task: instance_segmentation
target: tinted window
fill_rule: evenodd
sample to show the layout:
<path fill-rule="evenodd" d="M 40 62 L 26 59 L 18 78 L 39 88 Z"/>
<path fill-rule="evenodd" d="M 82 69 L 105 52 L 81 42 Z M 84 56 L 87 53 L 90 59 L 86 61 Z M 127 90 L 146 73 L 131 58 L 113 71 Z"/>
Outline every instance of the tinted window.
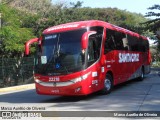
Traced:
<path fill-rule="evenodd" d="M 91 27 L 90 30 L 92 31 L 96 31 L 97 33 L 93 35 L 92 34 L 89 38 L 89 39 L 88 43 L 89 41 L 88 52 L 87 58 L 88 60 L 88 66 L 92 65 L 93 63 L 99 59 L 101 50 L 101 46 L 103 33 L 103 27 Z"/>
<path fill-rule="evenodd" d="M 126 49 L 124 48 L 128 46 L 128 44 L 126 36 L 124 33 L 119 32 L 107 29 L 106 31 L 106 35 L 105 48 L 105 53 L 113 50 L 126 50 L 129 48 Z"/>
<path fill-rule="evenodd" d="M 106 32 L 105 51 L 104 49 L 105 53 L 106 53 L 113 50 L 124 50 L 137 51 L 144 52 L 148 50 L 149 48 L 149 44 L 147 40 L 144 40 L 141 36 L 140 38 L 135 36 L 127 35 L 121 32 L 118 32 L 113 30 L 107 29 Z"/>
<path fill-rule="evenodd" d="M 69 31 L 58 33 L 51 34 L 49 35 L 45 35 L 43 36 L 42 45 L 41 50 L 42 48 L 42 53 L 38 55 L 38 59 L 36 59 L 35 72 L 36 73 L 42 74 L 45 75 L 61 75 L 68 74 L 70 73 L 79 71 L 83 69 L 83 63 L 84 59 L 81 54 L 81 38 L 83 34 L 88 30 L 85 29 L 79 29 L 77 30 Z"/>
<path fill-rule="evenodd" d="M 127 37 L 129 41 L 130 50 L 133 51 L 138 51 L 139 47 L 139 39 L 137 37 L 133 36 L 127 35 Z"/>
<path fill-rule="evenodd" d="M 147 40 L 145 40 L 142 38 L 141 37 L 139 38 L 135 36 L 132 36 L 128 35 L 127 37 L 129 41 L 130 50 L 133 51 L 146 52 L 149 48 L 149 44 Z"/>

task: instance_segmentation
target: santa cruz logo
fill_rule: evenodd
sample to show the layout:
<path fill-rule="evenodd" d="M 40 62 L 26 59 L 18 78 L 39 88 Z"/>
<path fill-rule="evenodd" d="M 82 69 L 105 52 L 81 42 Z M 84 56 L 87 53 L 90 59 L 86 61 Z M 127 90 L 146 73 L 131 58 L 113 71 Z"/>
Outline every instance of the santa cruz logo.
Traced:
<path fill-rule="evenodd" d="M 138 62 L 139 60 L 139 54 L 137 53 L 119 53 L 119 63 L 132 62 Z"/>

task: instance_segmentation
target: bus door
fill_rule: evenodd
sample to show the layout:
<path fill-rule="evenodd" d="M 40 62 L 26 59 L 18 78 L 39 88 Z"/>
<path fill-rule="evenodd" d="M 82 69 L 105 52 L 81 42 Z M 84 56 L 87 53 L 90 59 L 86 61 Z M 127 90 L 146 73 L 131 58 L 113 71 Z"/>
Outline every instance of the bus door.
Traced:
<path fill-rule="evenodd" d="M 94 88 L 98 88 L 98 85 L 100 85 L 102 81 L 102 66 L 100 62 L 101 50 L 102 41 L 103 31 L 103 27 L 91 27 L 90 30 L 92 31 L 96 31 L 97 33 L 93 35 L 89 36 L 88 45 L 88 49 L 87 53 L 88 53 L 86 57 L 87 57 L 87 67 L 93 68 L 91 69 L 92 73 L 92 78 L 93 76 L 92 85 L 94 90 L 97 90 Z"/>

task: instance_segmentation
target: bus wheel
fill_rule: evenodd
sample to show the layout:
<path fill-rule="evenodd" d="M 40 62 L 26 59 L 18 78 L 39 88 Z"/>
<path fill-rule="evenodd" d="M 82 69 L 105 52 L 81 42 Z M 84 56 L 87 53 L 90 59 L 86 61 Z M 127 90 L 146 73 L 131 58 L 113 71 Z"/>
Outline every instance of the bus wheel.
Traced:
<path fill-rule="evenodd" d="M 113 80 L 111 75 L 109 74 L 107 74 L 105 79 L 104 82 L 104 88 L 102 90 L 102 94 L 109 94 L 111 92 L 113 85 Z"/>
<path fill-rule="evenodd" d="M 144 78 L 144 71 L 142 67 L 141 72 L 141 74 L 139 78 L 139 79 L 141 82 Z"/>

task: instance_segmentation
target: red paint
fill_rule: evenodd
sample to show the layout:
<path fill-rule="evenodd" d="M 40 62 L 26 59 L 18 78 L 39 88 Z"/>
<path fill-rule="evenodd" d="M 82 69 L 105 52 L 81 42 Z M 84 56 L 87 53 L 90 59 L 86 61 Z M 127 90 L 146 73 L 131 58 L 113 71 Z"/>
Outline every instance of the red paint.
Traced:
<path fill-rule="evenodd" d="M 84 33 L 82 37 L 81 45 L 82 49 L 86 49 L 88 46 L 88 39 L 90 35 L 95 34 L 96 34 L 96 31 L 91 31 Z"/>
<path fill-rule="evenodd" d="M 101 55 L 99 59 L 93 64 L 89 67 L 84 70 L 66 75 L 54 76 L 44 76 L 39 74 L 35 74 L 35 80 L 38 79 L 42 82 L 43 82 L 48 84 L 52 86 L 44 86 L 39 83 L 35 82 L 36 86 L 36 89 L 38 94 L 52 95 L 86 95 L 97 91 L 102 89 L 104 85 L 104 80 L 107 73 L 110 72 L 112 73 L 114 81 L 114 85 L 124 82 L 132 78 L 137 71 L 143 67 L 149 66 L 151 61 L 151 57 L 149 50 L 146 52 L 122 51 L 124 50 L 114 50 L 105 54 L 104 51 L 104 44 L 107 36 L 105 30 L 109 29 L 127 34 L 132 36 L 136 36 L 138 38 L 143 38 L 143 40 L 147 40 L 147 38 L 136 33 L 120 27 L 111 24 L 106 22 L 94 20 L 89 20 L 91 21 L 83 21 L 71 23 L 64 24 L 56 26 L 51 27 L 43 31 L 43 34 L 49 34 L 61 32 L 74 30 L 82 28 L 86 28 L 94 26 L 100 26 L 104 27 L 103 37 L 101 51 Z M 91 34 L 95 34 L 95 32 L 93 31 L 86 31 L 88 32 L 84 33 L 81 39 L 81 45 L 82 49 L 86 49 L 88 46 L 88 38 Z M 28 56 L 29 53 L 29 45 L 33 43 L 38 41 L 38 38 L 34 38 L 36 39 L 32 39 L 26 43 L 26 51 L 25 51 Z M 76 78 L 82 78 L 82 76 L 86 75 L 87 73 L 87 77 L 80 81 L 79 82 L 70 84 L 69 80 L 70 81 Z M 68 83 L 71 85 L 63 86 L 55 86 L 55 84 L 60 84 L 58 83 Z M 60 80 L 55 83 L 54 80 Z M 120 58 L 122 62 L 118 62 L 120 61 Z M 52 82 L 50 81 L 48 80 L 52 80 Z"/>

